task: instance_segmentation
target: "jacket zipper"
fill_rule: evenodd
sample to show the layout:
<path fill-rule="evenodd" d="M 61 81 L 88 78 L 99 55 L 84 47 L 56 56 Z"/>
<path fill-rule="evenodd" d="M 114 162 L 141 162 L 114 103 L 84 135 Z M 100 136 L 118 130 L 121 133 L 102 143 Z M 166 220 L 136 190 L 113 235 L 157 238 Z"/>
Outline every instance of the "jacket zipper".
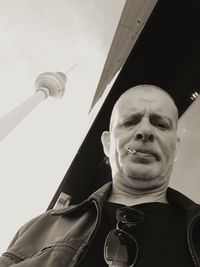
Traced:
<path fill-rule="evenodd" d="M 199 267 L 200 266 L 198 262 L 198 257 L 196 253 L 193 248 L 194 248 L 194 246 L 191 237 L 190 239 L 192 231 L 195 221 L 200 218 L 199 214 L 198 216 L 194 217 L 192 221 L 190 223 L 187 229 L 187 242 L 190 254 L 194 263 L 195 267 Z"/>
<path fill-rule="evenodd" d="M 91 245 L 98 227 L 100 221 L 99 218 L 98 214 L 100 214 L 100 210 L 96 202 L 94 201 L 96 200 L 91 201 L 94 203 L 97 210 L 97 219 L 96 224 L 89 240 L 88 243 L 89 244 L 88 247 L 81 256 L 79 260 L 78 261 L 76 266 L 80 265 L 79 264 L 87 253 Z"/>

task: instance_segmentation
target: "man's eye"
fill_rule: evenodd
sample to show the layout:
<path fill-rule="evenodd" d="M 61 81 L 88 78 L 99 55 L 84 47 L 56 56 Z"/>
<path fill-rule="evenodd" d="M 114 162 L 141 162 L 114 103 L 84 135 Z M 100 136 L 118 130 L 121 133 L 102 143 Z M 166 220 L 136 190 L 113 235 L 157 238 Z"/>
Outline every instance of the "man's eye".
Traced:
<path fill-rule="evenodd" d="M 137 121 L 136 121 L 130 120 L 132 121 L 125 121 L 124 124 L 126 127 L 132 126 L 137 124 Z"/>
<path fill-rule="evenodd" d="M 166 123 L 162 123 L 161 121 L 161 123 L 159 122 L 155 124 L 157 125 L 156 126 L 161 129 L 166 130 L 164 129 L 169 129 L 169 127 Z"/>
<path fill-rule="evenodd" d="M 124 122 L 124 125 L 127 126 L 131 126 L 132 124 L 132 122 L 131 121 L 128 121 Z"/>

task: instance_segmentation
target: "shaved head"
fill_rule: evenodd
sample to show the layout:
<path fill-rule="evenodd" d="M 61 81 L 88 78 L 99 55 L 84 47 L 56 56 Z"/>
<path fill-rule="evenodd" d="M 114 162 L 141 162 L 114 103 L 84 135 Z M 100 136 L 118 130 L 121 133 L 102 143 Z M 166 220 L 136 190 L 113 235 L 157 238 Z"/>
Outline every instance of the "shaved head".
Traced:
<path fill-rule="evenodd" d="M 177 126 L 178 118 L 178 110 L 176 105 L 173 99 L 168 92 L 167 92 L 163 89 L 157 86 L 153 85 L 143 84 L 145 85 L 138 85 L 131 88 L 124 92 L 119 98 L 115 104 L 112 111 L 110 122 L 110 129 L 112 128 L 113 120 L 116 114 L 116 110 L 117 110 L 119 105 L 123 102 L 123 99 L 133 95 L 135 94 L 136 96 L 139 92 L 139 94 L 143 92 L 148 94 L 152 94 L 156 92 L 164 97 L 168 98 L 169 102 L 171 102 L 171 106 L 174 110 L 174 114 L 176 122 L 176 126 Z M 145 101 L 151 101 L 146 99 Z"/>

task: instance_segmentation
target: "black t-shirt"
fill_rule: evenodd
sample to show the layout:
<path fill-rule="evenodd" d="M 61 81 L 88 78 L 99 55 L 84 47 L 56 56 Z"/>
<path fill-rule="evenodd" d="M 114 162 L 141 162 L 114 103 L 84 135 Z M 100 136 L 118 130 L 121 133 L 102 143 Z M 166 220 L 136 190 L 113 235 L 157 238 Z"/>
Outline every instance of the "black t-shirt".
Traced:
<path fill-rule="evenodd" d="M 139 249 L 137 262 L 134 267 L 189 267 L 193 266 L 193 262 L 187 246 L 186 233 L 186 226 L 183 215 L 174 207 L 168 204 L 154 202 L 150 203 L 145 203 L 132 206 L 144 213 L 144 218 L 143 222 L 135 227 L 131 231 L 131 235 L 137 240 Z M 116 228 L 116 212 L 118 208 L 124 206 L 124 205 L 109 202 L 105 204 L 103 211 L 101 223 L 89 250 L 82 261 L 79 266 L 84 267 L 92 267 L 90 266 L 101 267 L 108 266 L 105 261 L 103 253 L 104 249 L 104 243 L 109 231 Z"/>

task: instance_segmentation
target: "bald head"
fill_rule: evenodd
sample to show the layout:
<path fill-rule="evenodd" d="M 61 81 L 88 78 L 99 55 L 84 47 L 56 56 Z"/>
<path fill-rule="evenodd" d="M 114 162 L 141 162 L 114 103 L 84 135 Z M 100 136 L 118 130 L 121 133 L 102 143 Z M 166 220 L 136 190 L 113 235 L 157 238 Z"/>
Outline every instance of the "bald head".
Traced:
<path fill-rule="evenodd" d="M 166 91 L 159 87 L 154 85 L 148 85 L 144 84 L 146 85 L 138 85 L 129 89 L 123 93 L 115 104 L 111 115 L 110 124 L 110 128 L 111 130 L 114 120 L 115 118 L 116 120 L 117 113 L 125 108 L 126 108 L 128 104 L 130 107 L 133 106 L 136 99 L 140 101 L 141 103 L 143 102 L 155 104 L 156 103 L 161 106 L 163 106 L 169 109 L 173 114 L 174 119 L 176 127 L 177 127 L 178 117 L 178 110 L 176 105 L 173 99 L 172 98 Z M 159 106 L 158 108 L 158 113 L 159 111 Z"/>

